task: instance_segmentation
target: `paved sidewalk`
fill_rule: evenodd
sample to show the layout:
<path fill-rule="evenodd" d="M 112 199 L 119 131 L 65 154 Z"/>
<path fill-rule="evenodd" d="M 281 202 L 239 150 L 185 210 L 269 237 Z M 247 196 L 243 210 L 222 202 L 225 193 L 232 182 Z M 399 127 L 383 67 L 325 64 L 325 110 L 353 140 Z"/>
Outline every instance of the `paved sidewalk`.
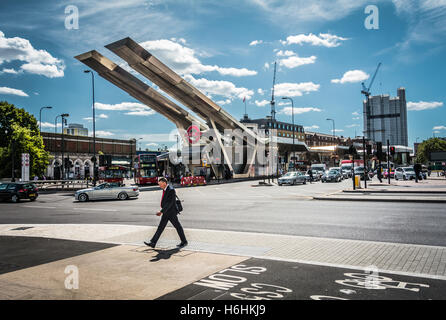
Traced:
<path fill-rule="evenodd" d="M 446 203 L 446 180 L 438 178 L 430 178 L 426 180 L 421 180 L 417 183 L 414 181 L 396 181 L 392 178 L 390 186 L 383 178 L 383 184 L 376 181 L 368 182 L 367 188 L 363 188 L 365 183 L 361 182 L 361 187 L 354 190 L 351 188 L 345 189 L 340 192 L 330 193 L 322 196 L 318 195 L 313 197 L 314 200 L 347 201 L 369 201 L 392 202 L 407 202 L 430 203 Z"/>
<path fill-rule="evenodd" d="M 393 273 L 446 280 L 446 247 L 351 240 L 308 237 L 239 232 L 192 229 L 185 229 L 190 244 L 181 252 L 199 252 L 238 257 L 249 257 L 305 263 L 354 269 L 376 267 L 380 272 Z M 0 236 L 18 236 L 51 238 L 135 246 L 135 248 L 147 249 L 143 244 L 155 231 L 155 227 L 117 225 L 37 225 L 0 225 Z M 179 241 L 175 229 L 167 227 L 156 247 L 163 249 L 174 248 Z"/>

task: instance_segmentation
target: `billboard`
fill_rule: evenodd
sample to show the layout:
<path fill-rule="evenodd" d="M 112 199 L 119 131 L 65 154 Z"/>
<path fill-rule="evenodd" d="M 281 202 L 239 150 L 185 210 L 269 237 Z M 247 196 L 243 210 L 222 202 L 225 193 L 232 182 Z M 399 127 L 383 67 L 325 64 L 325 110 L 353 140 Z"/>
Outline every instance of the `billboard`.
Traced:
<path fill-rule="evenodd" d="M 446 161 L 446 151 L 441 151 L 439 152 L 431 152 L 429 155 L 429 160 L 432 161 Z"/>

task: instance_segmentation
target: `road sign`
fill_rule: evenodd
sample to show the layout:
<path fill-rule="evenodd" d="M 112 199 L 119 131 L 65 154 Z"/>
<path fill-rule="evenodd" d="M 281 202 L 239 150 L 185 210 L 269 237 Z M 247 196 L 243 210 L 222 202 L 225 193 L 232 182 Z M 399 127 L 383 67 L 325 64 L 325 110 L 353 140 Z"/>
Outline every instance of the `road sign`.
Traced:
<path fill-rule="evenodd" d="M 29 181 L 29 177 L 30 159 L 30 155 L 27 153 L 22 153 L 22 181 Z"/>

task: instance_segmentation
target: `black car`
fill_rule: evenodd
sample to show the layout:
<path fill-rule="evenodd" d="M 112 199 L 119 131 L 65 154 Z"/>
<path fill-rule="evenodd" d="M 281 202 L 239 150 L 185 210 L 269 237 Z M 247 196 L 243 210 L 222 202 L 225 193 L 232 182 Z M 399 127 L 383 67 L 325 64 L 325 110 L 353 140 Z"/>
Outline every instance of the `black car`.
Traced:
<path fill-rule="evenodd" d="M 0 184 L 0 201 L 10 200 L 15 203 L 16 203 L 23 199 L 28 199 L 32 201 L 36 200 L 38 196 L 38 190 L 36 186 L 32 183 L 20 182 L 4 182 Z"/>

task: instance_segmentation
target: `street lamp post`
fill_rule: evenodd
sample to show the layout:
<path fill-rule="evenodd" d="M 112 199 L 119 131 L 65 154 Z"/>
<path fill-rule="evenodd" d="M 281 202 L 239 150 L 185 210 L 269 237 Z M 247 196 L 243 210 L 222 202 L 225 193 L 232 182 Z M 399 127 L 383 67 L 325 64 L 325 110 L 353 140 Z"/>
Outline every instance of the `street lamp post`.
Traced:
<path fill-rule="evenodd" d="M 64 160 L 64 130 L 63 132 L 64 127 L 64 123 L 66 123 L 66 117 L 69 117 L 69 114 L 65 114 L 67 113 L 59 115 L 61 116 L 62 127 L 62 140 L 61 145 L 62 151 L 61 149 L 62 159 L 62 180 L 66 179 L 66 174 L 65 169 L 66 171 Z"/>
<path fill-rule="evenodd" d="M 92 97 L 93 103 L 92 107 L 93 111 L 93 120 L 92 118 L 93 124 L 93 154 L 94 152 L 93 161 L 93 185 L 96 186 L 97 175 L 96 172 L 96 165 L 97 161 L 96 156 L 96 148 L 95 129 L 95 99 L 94 80 L 94 73 L 90 70 L 84 70 L 84 73 L 90 73 L 92 76 Z"/>
<path fill-rule="evenodd" d="M 11 135 L 11 172 L 11 182 L 15 182 L 15 175 L 14 170 L 15 172 L 14 163 L 14 153 L 15 155 L 14 148 L 14 142 L 13 135 Z M 5 128 L 5 136 L 7 136 L 8 132 L 7 128 L 6 130 Z"/>
<path fill-rule="evenodd" d="M 52 109 L 52 107 L 50 106 L 46 106 L 41 108 L 40 107 L 39 116 L 39 135 L 41 135 L 41 118 L 42 110 L 45 109 Z"/>
<path fill-rule="evenodd" d="M 55 167 L 57 156 L 57 119 L 62 116 L 61 115 L 57 115 L 55 118 L 55 124 L 54 122 L 55 127 L 54 143 L 54 161 L 55 159 L 54 165 Z M 54 170 L 56 168 L 53 168 L 53 179 L 55 179 L 55 175 Z"/>
<path fill-rule="evenodd" d="M 139 143 L 139 140 L 142 140 L 144 138 L 140 138 L 136 139 L 136 148 Z M 139 147 L 139 151 L 141 151 L 141 147 Z"/>
<path fill-rule="evenodd" d="M 293 99 L 288 97 L 282 97 L 282 99 L 286 99 L 291 101 L 292 107 L 292 116 L 293 134 L 293 167 L 295 171 L 296 169 L 296 165 L 295 148 L 295 132 L 294 115 L 294 106 Z"/>
<path fill-rule="evenodd" d="M 334 152 L 333 150 L 334 154 L 336 149 L 336 144 L 335 129 L 335 121 L 332 119 L 328 118 L 325 120 L 330 121 L 334 122 L 333 123 L 333 140 L 335 144 L 334 148 Z M 335 158 L 333 158 L 333 164 L 335 167 Z"/>

